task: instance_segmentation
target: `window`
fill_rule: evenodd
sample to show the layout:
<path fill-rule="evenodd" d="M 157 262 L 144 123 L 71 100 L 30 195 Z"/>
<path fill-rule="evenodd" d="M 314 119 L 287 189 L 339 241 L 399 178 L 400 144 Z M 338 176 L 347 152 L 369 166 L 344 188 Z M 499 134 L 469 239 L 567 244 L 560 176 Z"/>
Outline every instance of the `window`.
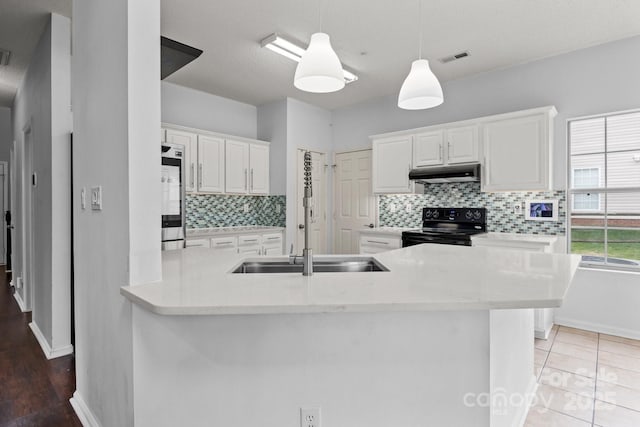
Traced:
<path fill-rule="evenodd" d="M 582 188 L 595 188 L 599 186 L 600 182 L 600 168 L 594 167 L 596 168 L 573 168 L 573 188 L 579 189 Z M 578 211 L 600 211 L 600 194 L 592 193 L 580 193 L 573 196 L 573 210 Z"/>
<path fill-rule="evenodd" d="M 569 121 L 570 216 L 570 238 L 571 252 L 582 255 L 583 265 L 640 271 L 640 111 L 634 111 L 573 120 Z"/>

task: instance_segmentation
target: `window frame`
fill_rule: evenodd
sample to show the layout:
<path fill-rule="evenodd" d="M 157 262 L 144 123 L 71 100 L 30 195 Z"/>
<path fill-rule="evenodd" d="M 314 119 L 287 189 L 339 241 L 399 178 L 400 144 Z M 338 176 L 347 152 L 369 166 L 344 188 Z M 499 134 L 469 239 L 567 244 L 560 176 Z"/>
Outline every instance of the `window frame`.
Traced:
<path fill-rule="evenodd" d="M 572 118 L 566 119 L 566 129 L 567 171 L 566 175 L 567 201 L 571 199 L 571 203 L 567 202 L 566 209 L 567 224 L 566 243 L 567 253 L 571 254 L 572 213 L 595 213 L 596 211 L 577 210 L 573 209 L 573 200 L 572 196 L 576 194 L 597 193 L 603 217 L 604 227 L 589 227 L 604 230 L 604 242 L 603 240 L 604 252 L 603 261 L 588 261 L 584 260 L 584 255 L 579 254 L 582 258 L 579 267 L 607 270 L 622 271 L 631 273 L 640 274 L 640 261 L 637 266 L 625 266 L 608 262 L 608 231 L 610 227 L 608 225 L 608 219 L 607 194 L 618 193 L 626 193 L 631 194 L 640 192 L 640 186 L 634 187 L 607 187 L 607 169 L 608 163 L 607 154 L 609 153 L 607 145 L 608 134 L 607 125 L 607 119 L 611 117 L 636 113 L 640 113 L 640 109 L 633 109 L 609 113 Z M 603 187 L 583 188 L 577 189 L 573 187 L 574 181 L 573 168 L 571 162 L 571 123 L 591 119 L 597 119 L 603 117 L 605 126 L 604 135 L 604 149 L 603 154 L 605 158 L 604 167 L 604 183 Z M 604 194 L 604 208 L 602 208 L 602 195 Z"/>

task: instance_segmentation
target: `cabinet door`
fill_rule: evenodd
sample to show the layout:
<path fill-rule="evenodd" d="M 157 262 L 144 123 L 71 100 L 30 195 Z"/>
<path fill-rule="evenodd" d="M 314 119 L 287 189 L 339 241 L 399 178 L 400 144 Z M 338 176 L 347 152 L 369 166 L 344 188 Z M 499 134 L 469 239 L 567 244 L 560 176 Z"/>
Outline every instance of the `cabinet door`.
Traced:
<path fill-rule="evenodd" d="M 196 178 L 197 148 L 197 134 L 178 130 L 168 129 L 166 131 L 166 142 L 183 145 L 185 147 L 184 156 L 184 170 L 185 190 L 188 192 L 197 191 Z"/>
<path fill-rule="evenodd" d="M 411 168 L 412 154 L 412 139 L 410 135 L 402 137 L 383 139 L 373 141 L 373 168 L 372 172 L 373 180 L 373 193 L 409 193 L 413 192 L 413 183 L 409 180 L 408 175 Z"/>
<path fill-rule="evenodd" d="M 226 140 L 225 145 L 225 189 L 227 193 L 248 194 L 249 166 L 249 143 L 230 140 Z"/>
<path fill-rule="evenodd" d="M 482 179 L 482 191 L 544 191 L 550 189 L 550 120 L 547 114 L 538 114 L 534 115 L 501 120 L 484 124 L 483 128 L 484 160 L 484 173 Z"/>
<path fill-rule="evenodd" d="M 263 255 L 270 256 L 279 256 L 283 255 L 283 253 L 282 246 L 264 246 L 263 249 Z"/>
<path fill-rule="evenodd" d="M 225 152 L 224 150 L 225 144 L 223 139 L 203 135 L 199 135 L 198 140 L 198 183 L 197 187 L 199 192 L 203 192 L 220 193 L 224 192 L 224 173 L 225 167 L 224 156 Z"/>
<path fill-rule="evenodd" d="M 187 239 L 185 243 L 186 248 L 193 247 L 202 247 L 209 248 L 210 246 L 210 239 Z"/>
<path fill-rule="evenodd" d="M 478 132 L 478 125 L 470 126 L 447 129 L 446 133 L 447 145 L 447 163 L 452 164 L 474 162 L 479 161 Z"/>
<path fill-rule="evenodd" d="M 418 167 L 440 165 L 444 164 L 444 147 L 443 149 L 444 134 L 443 130 L 429 132 L 415 135 L 413 143 L 413 167 Z"/>
<path fill-rule="evenodd" d="M 249 149 L 249 194 L 268 194 L 269 190 L 269 146 L 256 144 L 250 144 Z"/>

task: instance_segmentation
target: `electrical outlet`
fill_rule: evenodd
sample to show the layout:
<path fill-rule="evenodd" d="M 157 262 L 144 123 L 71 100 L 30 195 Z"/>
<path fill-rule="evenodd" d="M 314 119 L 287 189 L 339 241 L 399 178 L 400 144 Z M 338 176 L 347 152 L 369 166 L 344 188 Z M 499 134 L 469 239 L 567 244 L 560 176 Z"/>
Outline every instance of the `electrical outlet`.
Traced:
<path fill-rule="evenodd" d="M 321 427 L 320 407 L 314 407 L 312 408 L 300 408 L 300 427 Z"/>
<path fill-rule="evenodd" d="M 244 212 L 244 213 L 248 213 L 250 211 L 249 204 L 247 203 L 245 203 L 243 208 Z"/>
<path fill-rule="evenodd" d="M 412 211 L 412 205 L 411 203 L 407 203 L 405 206 L 405 210 L 407 213 L 411 213 Z"/>
<path fill-rule="evenodd" d="M 91 190 L 91 209 L 94 210 L 102 210 L 102 189 L 101 185 L 96 187 L 92 187 Z"/>
<path fill-rule="evenodd" d="M 278 204 L 276 206 L 276 213 L 278 213 L 278 215 L 281 211 L 281 206 L 282 205 Z"/>
<path fill-rule="evenodd" d="M 515 214 L 521 214 L 522 212 L 522 207 L 520 203 L 517 203 L 513 205 L 513 210 Z"/>
<path fill-rule="evenodd" d="M 390 203 L 389 206 L 389 211 L 392 213 L 396 212 L 396 205 L 394 203 Z"/>

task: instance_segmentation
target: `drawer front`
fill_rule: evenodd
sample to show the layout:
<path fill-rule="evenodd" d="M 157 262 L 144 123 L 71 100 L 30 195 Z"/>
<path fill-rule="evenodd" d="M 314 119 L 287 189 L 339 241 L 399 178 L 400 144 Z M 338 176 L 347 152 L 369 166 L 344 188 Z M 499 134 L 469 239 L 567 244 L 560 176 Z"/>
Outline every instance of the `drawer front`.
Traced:
<path fill-rule="evenodd" d="M 279 256 L 283 255 L 282 245 L 277 245 L 279 246 L 264 246 L 263 249 L 263 255 L 272 256 Z"/>
<path fill-rule="evenodd" d="M 208 239 L 187 239 L 185 243 L 186 248 L 187 247 L 204 247 L 209 248 L 210 246 L 210 240 Z"/>
<path fill-rule="evenodd" d="M 400 248 L 401 246 L 401 238 L 393 236 L 369 235 L 365 234 L 360 236 L 360 246 L 367 246 L 381 248 L 387 248 L 388 250 Z"/>
<path fill-rule="evenodd" d="M 249 246 L 260 245 L 261 243 L 261 236 L 257 234 L 253 234 L 249 235 L 242 235 L 238 236 L 238 245 L 241 246 Z"/>
<path fill-rule="evenodd" d="M 266 245 L 281 245 L 283 240 L 282 233 L 268 233 L 270 234 L 266 234 L 262 235 L 262 243 Z"/>
<path fill-rule="evenodd" d="M 215 249 L 226 249 L 235 248 L 238 246 L 238 242 L 237 237 L 233 236 L 228 236 L 226 237 L 219 237 L 210 239 L 211 247 Z"/>

